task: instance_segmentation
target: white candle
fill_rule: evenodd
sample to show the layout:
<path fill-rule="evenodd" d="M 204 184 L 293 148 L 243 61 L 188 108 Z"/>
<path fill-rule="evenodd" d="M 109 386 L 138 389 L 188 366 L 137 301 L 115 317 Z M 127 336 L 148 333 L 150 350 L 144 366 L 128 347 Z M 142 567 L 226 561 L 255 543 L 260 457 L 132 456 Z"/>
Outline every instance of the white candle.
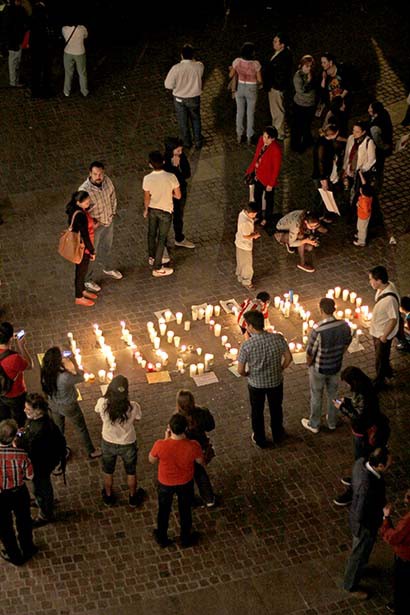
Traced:
<path fill-rule="evenodd" d="M 204 356 L 205 366 L 205 371 L 209 371 L 210 367 L 212 364 L 214 359 L 214 355 L 210 353 L 206 353 Z"/>
<path fill-rule="evenodd" d="M 357 297 L 356 300 L 356 307 L 359 308 L 361 307 L 362 303 L 362 299 L 361 297 Z"/>
<path fill-rule="evenodd" d="M 184 324 L 184 329 L 185 331 L 189 331 L 191 326 L 191 322 L 189 321 L 185 321 Z"/>
<path fill-rule="evenodd" d="M 204 372 L 204 363 L 198 363 L 197 365 L 198 375 L 202 375 Z"/>
<path fill-rule="evenodd" d="M 344 289 L 342 293 L 342 297 L 343 301 L 347 301 L 349 296 L 349 291 L 348 289 Z"/>
<path fill-rule="evenodd" d="M 197 368 L 196 364 L 191 364 L 189 368 L 190 376 L 192 377 L 196 375 Z"/>
<path fill-rule="evenodd" d="M 84 381 L 86 384 L 89 380 L 90 376 L 86 371 L 83 376 L 84 377 Z"/>
<path fill-rule="evenodd" d="M 302 349 L 302 345 L 301 343 L 297 343 L 296 346 L 296 352 L 300 352 Z"/>
<path fill-rule="evenodd" d="M 350 303 L 355 304 L 357 296 L 357 293 L 356 293 L 352 291 L 351 293 L 350 291 Z"/>
<path fill-rule="evenodd" d="M 107 380 L 109 383 L 112 382 L 114 375 L 113 377 L 113 372 L 111 371 L 110 370 L 107 374 Z"/>
<path fill-rule="evenodd" d="M 216 320 L 212 319 L 209 322 L 210 330 L 214 330 L 213 329 L 215 325 L 215 321 Z"/>
<path fill-rule="evenodd" d="M 166 352 L 162 352 L 161 355 L 161 362 L 163 366 L 167 365 L 168 361 L 168 354 Z"/>
<path fill-rule="evenodd" d="M 219 337 L 221 334 L 221 324 L 218 323 L 214 325 L 214 333 L 215 337 Z"/>
<path fill-rule="evenodd" d="M 303 335 L 303 336 L 302 340 L 304 345 L 306 345 L 308 342 L 308 337 L 307 335 Z"/>
<path fill-rule="evenodd" d="M 173 340 L 174 342 L 175 347 L 178 348 L 179 348 L 181 339 L 180 336 L 174 336 Z"/>
<path fill-rule="evenodd" d="M 334 296 L 337 300 L 340 296 L 341 292 L 341 287 L 337 286 L 338 287 L 335 287 L 334 292 Z"/>
<path fill-rule="evenodd" d="M 294 305 L 298 304 L 299 300 L 299 294 L 295 293 L 294 293 L 293 298 L 293 303 Z"/>
<path fill-rule="evenodd" d="M 181 325 L 183 316 L 182 312 L 176 312 L 175 317 L 176 315 L 176 320 L 177 324 Z"/>
<path fill-rule="evenodd" d="M 219 305 L 215 305 L 217 306 L 214 306 L 214 313 L 215 317 L 219 317 L 220 316 L 221 308 Z"/>
<path fill-rule="evenodd" d="M 289 344 L 289 348 L 290 352 L 294 352 L 295 350 L 295 344 L 294 342 L 290 342 Z"/>
<path fill-rule="evenodd" d="M 205 323 L 208 324 L 209 324 L 213 314 L 213 306 L 208 304 L 206 307 L 205 312 Z"/>
<path fill-rule="evenodd" d="M 237 348 L 231 348 L 230 350 L 230 354 L 233 361 L 236 361 L 238 356 L 238 352 L 239 352 Z"/>
<path fill-rule="evenodd" d="M 196 351 L 199 357 L 202 353 L 202 349 L 201 347 L 197 347 Z"/>
<path fill-rule="evenodd" d="M 144 370 L 147 364 L 147 361 L 144 359 L 142 359 L 141 362 L 141 366 Z"/>
<path fill-rule="evenodd" d="M 192 320 L 195 321 L 198 319 L 198 312 L 197 308 L 192 308 L 191 314 L 192 316 Z"/>
<path fill-rule="evenodd" d="M 315 323 L 313 319 L 311 319 L 308 321 L 309 327 L 309 328 L 313 328 L 313 327 Z"/>
<path fill-rule="evenodd" d="M 69 332 L 68 331 L 67 336 L 70 341 L 70 343 L 73 339 L 73 333 L 71 332 Z M 98 328 L 98 325 L 97 326 Z"/>
<path fill-rule="evenodd" d="M 167 328 L 167 324 L 165 323 L 160 323 L 159 325 L 160 335 L 163 336 L 165 335 Z"/>
<path fill-rule="evenodd" d="M 147 322 L 147 329 L 149 333 L 154 327 L 154 323 L 152 321 L 148 321 L 150 322 Z"/>
<path fill-rule="evenodd" d="M 290 309 L 291 305 L 290 301 L 287 300 L 285 303 L 284 310 L 284 315 L 287 319 L 290 315 Z"/>
<path fill-rule="evenodd" d="M 225 345 L 226 344 L 228 340 L 228 336 L 226 335 L 222 335 L 221 338 L 221 343 L 224 347 Z"/>
<path fill-rule="evenodd" d="M 364 317 L 366 318 L 367 313 L 368 315 L 369 309 L 367 305 L 362 305 L 361 307 L 361 311 Z"/>
<path fill-rule="evenodd" d="M 171 320 L 172 316 L 172 312 L 170 310 L 166 310 L 164 313 L 164 315 L 166 322 L 169 322 Z"/>
<path fill-rule="evenodd" d="M 182 346 L 181 344 L 181 349 L 180 349 L 182 353 L 186 352 L 187 348 L 187 347 L 184 343 Z"/>
<path fill-rule="evenodd" d="M 338 310 L 340 311 L 337 311 L 336 315 L 338 319 L 342 319 L 344 317 L 344 313 L 343 310 Z"/>
<path fill-rule="evenodd" d="M 279 296 L 275 296 L 274 299 L 274 305 L 276 309 L 279 309 L 281 301 L 281 297 Z"/>
<path fill-rule="evenodd" d="M 203 319 L 205 314 L 205 310 L 203 308 L 199 308 L 198 311 L 198 320 L 202 320 Z"/>
<path fill-rule="evenodd" d="M 153 341 L 154 347 L 155 349 L 159 349 L 160 345 L 160 339 L 159 337 L 155 337 Z"/>
<path fill-rule="evenodd" d="M 345 317 L 350 319 L 352 315 L 352 310 L 350 308 L 346 308 L 348 309 L 345 309 Z"/>
<path fill-rule="evenodd" d="M 335 289 L 329 289 L 327 292 L 326 297 L 330 298 L 334 298 L 335 294 Z"/>
<path fill-rule="evenodd" d="M 160 371 L 162 367 L 162 363 L 160 362 L 156 362 L 155 367 L 156 371 Z"/>
<path fill-rule="evenodd" d="M 126 327 L 126 325 L 125 321 L 121 320 L 123 321 L 120 321 L 120 325 L 123 331 Z"/>
<path fill-rule="evenodd" d="M 177 370 L 181 373 L 185 372 L 184 371 L 184 364 L 182 359 L 180 358 L 178 358 L 176 364 Z"/>
<path fill-rule="evenodd" d="M 174 335 L 174 331 L 170 330 L 168 330 L 167 335 L 167 340 L 170 345 L 173 341 Z"/>
<path fill-rule="evenodd" d="M 98 377 L 100 382 L 103 383 L 105 382 L 106 375 L 106 371 L 102 369 L 101 368 L 98 372 Z"/>
<path fill-rule="evenodd" d="M 310 317 L 310 313 L 311 315 L 310 311 L 305 311 L 304 314 L 304 319 L 305 321 L 309 321 Z"/>
<path fill-rule="evenodd" d="M 308 322 L 304 321 L 302 324 L 302 328 L 303 334 L 306 334 L 308 330 L 309 324 L 308 326 Z"/>

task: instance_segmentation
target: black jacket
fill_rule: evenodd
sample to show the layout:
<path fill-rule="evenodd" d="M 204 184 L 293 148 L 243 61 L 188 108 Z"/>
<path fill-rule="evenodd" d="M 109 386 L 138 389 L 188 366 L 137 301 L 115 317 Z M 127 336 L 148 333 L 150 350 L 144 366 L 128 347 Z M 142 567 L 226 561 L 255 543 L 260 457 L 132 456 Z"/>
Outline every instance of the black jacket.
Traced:
<path fill-rule="evenodd" d="M 27 453 L 32 463 L 35 475 L 40 476 L 45 476 L 49 475 L 65 456 L 66 444 L 64 437 L 52 419 L 47 415 L 39 419 L 27 421 L 24 432 L 21 439 L 21 446 Z"/>
<path fill-rule="evenodd" d="M 264 89 L 268 91 L 273 88 L 274 90 L 284 91 L 290 88 L 292 80 L 292 57 L 290 49 L 286 46 L 281 52 L 266 63 L 262 70 L 263 84 Z"/>
<path fill-rule="evenodd" d="M 95 254 L 94 246 L 90 238 L 88 230 L 88 221 L 86 213 L 78 206 L 75 206 L 67 210 L 69 224 L 71 224 L 72 217 L 76 211 L 81 212 L 76 215 L 73 226 L 73 232 L 79 232 L 86 249 L 91 255 Z"/>
<path fill-rule="evenodd" d="M 350 527 L 354 536 L 358 536 L 361 528 L 364 527 L 372 533 L 376 534 L 383 521 L 383 508 L 386 502 L 384 477 L 378 478 L 370 471 L 366 468 L 366 460 L 360 457 L 353 466 L 352 479 L 353 496 L 349 518 Z"/>
<path fill-rule="evenodd" d="M 327 140 L 324 136 L 320 136 L 315 143 L 313 151 L 313 173 L 312 175 L 313 179 L 322 180 L 330 178 L 332 172 L 335 153 L 334 140 Z"/>
<path fill-rule="evenodd" d="M 5 12 L 5 24 L 4 26 L 7 38 L 7 44 L 8 50 L 17 51 L 21 48 L 25 33 L 28 28 L 28 20 L 26 12 L 22 6 L 10 5 Z"/>
<path fill-rule="evenodd" d="M 184 152 L 182 154 L 180 158 L 180 163 L 178 167 L 175 167 L 172 163 L 172 159 L 173 155 L 172 151 L 166 150 L 164 157 L 164 170 L 174 174 L 178 180 L 180 186 L 182 198 L 186 198 L 187 188 L 187 181 L 191 176 L 191 171 L 189 162 Z"/>

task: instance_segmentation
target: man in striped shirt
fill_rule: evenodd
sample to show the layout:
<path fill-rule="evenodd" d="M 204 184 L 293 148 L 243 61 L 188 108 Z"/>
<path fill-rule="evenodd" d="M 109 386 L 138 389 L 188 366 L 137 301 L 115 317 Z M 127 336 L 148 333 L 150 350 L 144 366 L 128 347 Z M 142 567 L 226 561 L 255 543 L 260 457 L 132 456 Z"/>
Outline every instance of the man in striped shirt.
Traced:
<path fill-rule="evenodd" d="M 336 430 L 337 411 L 333 403 L 336 396 L 343 357 L 351 341 L 351 329 L 345 320 L 338 320 L 334 317 L 335 303 L 332 298 L 321 298 L 319 305 L 320 312 L 322 319 L 312 330 L 308 343 L 306 354 L 309 371 L 309 378 L 311 395 L 310 410 L 310 418 L 302 418 L 301 422 L 304 428 L 315 434 L 319 433 L 322 410 L 322 399 L 325 388 L 327 393 L 327 422 L 330 430 Z"/>
<path fill-rule="evenodd" d="M 4 547 L 0 552 L 0 556 L 5 560 L 17 566 L 21 565 L 37 552 L 37 547 L 33 544 L 32 531 L 32 522 L 30 512 L 30 496 L 24 480 L 33 478 L 33 470 L 31 462 L 24 450 L 15 447 L 14 441 L 17 433 L 17 423 L 11 418 L 0 422 L 0 538 Z M 15 533 L 13 523 L 13 513 L 14 515 L 18 538 L 18 543 Z"/>

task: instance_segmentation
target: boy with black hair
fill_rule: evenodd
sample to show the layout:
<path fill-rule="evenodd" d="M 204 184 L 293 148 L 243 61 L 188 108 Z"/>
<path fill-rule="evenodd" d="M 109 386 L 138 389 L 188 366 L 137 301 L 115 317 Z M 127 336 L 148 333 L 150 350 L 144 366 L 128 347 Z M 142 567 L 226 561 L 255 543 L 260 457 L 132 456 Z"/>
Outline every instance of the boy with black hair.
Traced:
<path fill-rule="evenodd" d="M 236 274 L 238 281 L 245 287 L 252 290 L 254 287 L 252 283 L 253 273 L 253 260 L 252 256 L 253 244 L 253 240 L 258 239 L 261 235 L 254 231 L 254 223 L 258 213 L 258 209 L 255 203 L 251 202 L 244 206 L 238 217 L 237 226 L 237 230 L 235 238 L 236 254 Z"/>
<path fill-rule="evenodd" d="M 256 298 L 252 299 L 251 298 L 245 299 L 241 306 L 238 316 L 238 324 L 242 332 L 245 336 L 245 339 L 248 339 L 249 335 L 247 333 L 247 323 L 245 318 L 245 314 L 250 311 L 258 311 L 262 313 L 264 317 L 265 321 L 265 329 L 269 324 L 269 315 L 268 310 L 271 299 L 270 293 L 263 291 L 256 295 Z"/>
<path fill-rule="evenodd" d="M 366 247 L 367 232 L 369 223 L 371 217 L 374 192 L 371 186 L 367 184 L 363 173 L 359 170 L 360 181 L 361 179 L 361 185 L 359 189 L 359 196 L 357 202 L 357 234 L 353 244 L 358 247 Z"/>

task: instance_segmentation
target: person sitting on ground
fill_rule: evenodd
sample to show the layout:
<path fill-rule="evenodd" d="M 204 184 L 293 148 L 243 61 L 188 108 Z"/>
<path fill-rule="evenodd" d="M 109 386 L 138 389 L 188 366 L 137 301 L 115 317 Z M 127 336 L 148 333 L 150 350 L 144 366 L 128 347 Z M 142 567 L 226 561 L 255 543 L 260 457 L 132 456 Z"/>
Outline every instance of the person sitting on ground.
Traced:
<path fill-rule="evenodd" d="M 294 210 L 281 218 L 277 224 L 276 228 L 275 239 L 281 244 L 285 244 L 289 253 L 294 253 L 296 248 L 299 255 L 300 261 L 296 266 L 303 271 L 314 273 L 315 269 L 313 265 L 306 263 L 306 253 L 312 251 L 314 248 L 319 246 L 319 242 L 317 234 L 327 232 L 327 229 L 321 226 L 319 218 L 314 214 L 305 210 Z"/>
<path fill-rule="evenodd" d="M 237 319 L 238 324 L 246 339 L 249 339 L 249 334 L 247 331 L 247 324 L 245 318 L 245 314 L 250 311 L 258 311 L 263 314 L 265 321 L 265 330 L 270 325 L 269 320 L 269 314 L 268 310 L 271 299 L 270 293 L 263 291 L 258 293 L 254 299 L 248 298 L 241 304 Z"/>
<path fill-rule="evenodd" d="M 176 401 L 176 411 L 184 416 L 188 422 L 188 428 L 186 432 L 187 439 L 196 440 L 200 445 L 203 453 L 204 463 L 206 466 L 216 454 L 207 433 L 215 429 L 215 421 L 209 409 L 196 406 L 193 394 L 188 390 L 183 389 L 177 392 Z M 195 463 L 194 476 L 201 498 L 207 508 L 215 507 L 216 501 L 212 485 L 204 465 Z"/>
<path fill-rule="evenodd" d="M 145 490 L 137 487 L 136 467 L 138 450 L 134 422 L 141 419 L 141 406 L 136 402 L 130 402 L 128 392 L 128 379 L 121 375 L 117 375 L 110 383 L 104 396 L 98 399 L 95 410 L 100 416 L 103 423 L 101 448 L 102 452 L 102 462 L 104 486 L 102 492 L 102 498 L 105 505 L 110 506 L 117 500 L 112 492 L 114 474 L 117 457 L 122 457 L 129 490 L 129 507 L 135 508 L 143 503 L 146 496 Z"/>
<path fill-rule="evenodd" d="M 399 330 L 398 337 L 400 338 L 400 342 L 397 345 L 397 349 L 401 351 L 410 352 L 410 297 L 406 296 L 402 296 L 400 303 L 400 310 L 401 326 L 399 326 Z"/>

